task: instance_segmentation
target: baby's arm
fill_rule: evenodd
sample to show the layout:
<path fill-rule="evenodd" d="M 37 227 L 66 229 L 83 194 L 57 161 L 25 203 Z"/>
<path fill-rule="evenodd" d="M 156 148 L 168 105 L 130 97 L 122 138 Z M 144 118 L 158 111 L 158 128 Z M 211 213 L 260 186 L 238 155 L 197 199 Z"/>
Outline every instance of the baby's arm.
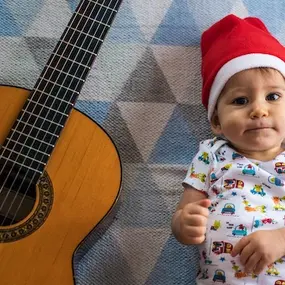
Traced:
<path fill-rule="evenodd" d="M 205 238 L 206 226 L 209 213 L 208 207 L 209 207 L 211 203 L 209 199 L 207 199 L 206 194 L 190 186 L 186 186 L 183 193 L 176 210 L 172 218 L 172 224 L 171 222 L 172 231 L 176 239 L 183 244 L 199 244 L 203 242 Z"/>

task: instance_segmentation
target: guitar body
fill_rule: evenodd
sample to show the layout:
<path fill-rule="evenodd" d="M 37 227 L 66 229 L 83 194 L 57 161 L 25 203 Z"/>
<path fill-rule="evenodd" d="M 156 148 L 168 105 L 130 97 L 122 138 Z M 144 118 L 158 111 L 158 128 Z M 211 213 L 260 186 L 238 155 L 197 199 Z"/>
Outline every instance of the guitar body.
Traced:
<path fill-rule="evenodd" d="M 37 197 L 32 209 L 25 219 L 11 226 L 0 226 L 0 234 L 9 236 L 10 241 L 0 243 L 0 285 L 74 285 L 72 263 L 72 259 L 77 247 L 97 224 L 102 220 L 115 204 L 119 194 L 121 183 L 121 165 L 117 151 L 108 135 L 93 121 L 78 111 L 73 109 L 51 155 L 44 172 L 41 187 L 37 185 L 36 193 Z M 16 87 L 0 86 L 0 145 L 3 143 L 26 100 L 30 92 Z"/>

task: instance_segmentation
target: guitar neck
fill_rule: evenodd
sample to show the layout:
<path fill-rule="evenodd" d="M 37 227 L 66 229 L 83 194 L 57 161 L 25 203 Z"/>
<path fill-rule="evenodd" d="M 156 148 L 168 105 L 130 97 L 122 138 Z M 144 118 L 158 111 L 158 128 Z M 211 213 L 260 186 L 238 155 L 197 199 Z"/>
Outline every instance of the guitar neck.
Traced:
<path fill-rule="evenodd" d="M 45 165 L 50 155 L 82 88 L 88 74 L 121 3 L 121 0 L 82 0 L 79 4 L 41 74 L 22 110 L 21 111 L 4 144 L 1 153 L 4 158 L 12 159 L 17 163 L 37 170 L 40 174 L 44 169 Z"/>

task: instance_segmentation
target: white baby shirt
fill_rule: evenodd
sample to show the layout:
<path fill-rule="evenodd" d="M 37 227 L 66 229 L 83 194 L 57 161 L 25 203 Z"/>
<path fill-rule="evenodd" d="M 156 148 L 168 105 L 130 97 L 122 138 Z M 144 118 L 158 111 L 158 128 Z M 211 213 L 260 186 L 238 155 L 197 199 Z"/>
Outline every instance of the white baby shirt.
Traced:
<path fill-rule="evenodd" d="M 201 270 L 197 278 L 197 285 L 215 284 L 219 283 L 231 285 L 241 284 L 246 285 L 260 284 L 267 285 L 285 285 L 285 257 L 278 260 L 257 276 L 253 274 L 245 274 L 243 267 L 239 261 L 239 256 L 233 258 L 230 254 L 235 244 L 243 237 L 257 230 L 275 229 L 285 227 L 285 151 L 277 156 L 274 160 L 265 162 L 248 159 L 235 151 L 226 140 L 215 138 L 202 141 L 198 152 L 193 159 L 183 184 L 187 184 L 207 194 L 212 203 L 210 209 L 205 242 L 199 245 Z"/>

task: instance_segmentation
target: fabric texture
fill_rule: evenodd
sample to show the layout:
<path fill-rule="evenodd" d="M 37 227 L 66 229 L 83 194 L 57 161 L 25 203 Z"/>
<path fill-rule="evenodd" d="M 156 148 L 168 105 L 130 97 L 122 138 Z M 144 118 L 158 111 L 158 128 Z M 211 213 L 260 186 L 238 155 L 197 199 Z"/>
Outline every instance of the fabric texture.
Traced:
<path fill-rule="evenodd" d="M 284 212 L 285 206 L 284 202 L 285 178 L 285 152 L 278 155 L 274 160 L 265 162 L 249 159 L 235 151 L 225 140 L 215 138 L 202 141 L 200 147 L 191 164 L 183 183 L 190 185 L 196 189 L 205 193 L 205 197 L 210 199 L 211 203 L 205 242 L 199 246 L 200 252 L 200 265 L 201 271 L 197 278 L 197 285 L 212 284 L 216 282 L 232 285 L 276 284 L 277 281 L 284 281 L 285 275 L 284 257 L 276 261 L 265 270 L 258 275 L 245 273 L 244 268 L 240 262 L 239 256 L 231 257 L 232 249 L 241 238 L 258 230 L 275 229 L 284 227 Z"/>
<path fill-rule="evenodd" d="M 74 272 L 77 285 L 194 285 L 199 256 L 195 247 L 188 247 L 178 244 L 171 234 L 170 225 L 171 217 L 182 191 L 181 185 L 191 161 L 198 150 L 199 142 L 211 136 L 206 112 L 201 102 L 201 58 L 199 45 L 202 32 L 223 17 L 231 13 L 244 17 L 253 15 L 261 18 L 272 33 L 284 44 L 285 40 L 284 0 L 206 0 L 202 1 L 198 0 L 123 0 L 122 4 L 82 90 L 76 105 L 78 109 L 91 117 L 109 133 L 118 148 L 123 166 L 123 185 L 119 207 L 111 226 L 99 236 L 96 229 L 76 255 Z M 0 84 L 18 86 L 31 89 L 35 84 L 46 62 L 80 0 L 0 0 Z"/>
<path fill-rule="evenodd" d="M 202 103 L 208 110 L 208 119 L 211 119 L 216 103 L 221 92 L 226 83 L 234 74 L 247 69 L 258 67 L 270 67 L 280 71 L 280 73 L 285 77 L 285 48 L 279 41 L 272 36 L 264 24 L 259 18 L 253 17 L 247 17 L 243 19 L 232 14 L 230 14 L 220 20 L 203 33 L 201 39 L 202 65 L 202 76 L 203 80 L 202 99 Z"/>

